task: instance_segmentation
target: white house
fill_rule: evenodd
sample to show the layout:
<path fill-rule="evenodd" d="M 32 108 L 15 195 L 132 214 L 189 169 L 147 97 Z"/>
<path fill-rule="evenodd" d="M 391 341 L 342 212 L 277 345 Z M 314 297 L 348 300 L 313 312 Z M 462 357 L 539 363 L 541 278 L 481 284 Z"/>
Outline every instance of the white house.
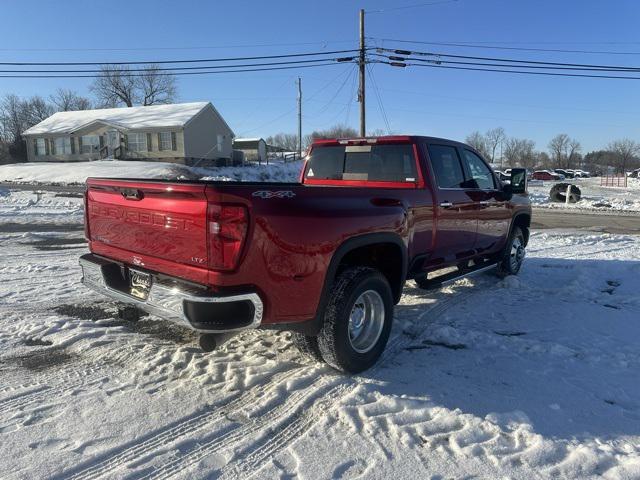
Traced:
<path fill-rule="evenodd" d="M 189 103 L 78 111 L 58 112 L 24 132 L 27 143 L 28 161 L 83 161 L 109 158 L 139 160 L 157 160 L 188 164 L 200 164 L 227 160 L 232 158 L 232 144 L 234 133 L 210 102 Z"/>

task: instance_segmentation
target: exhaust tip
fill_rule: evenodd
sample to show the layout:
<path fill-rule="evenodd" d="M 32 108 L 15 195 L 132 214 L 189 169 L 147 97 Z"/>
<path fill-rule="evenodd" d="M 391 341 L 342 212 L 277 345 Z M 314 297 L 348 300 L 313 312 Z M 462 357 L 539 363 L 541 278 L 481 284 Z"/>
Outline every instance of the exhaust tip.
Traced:
<path fill-rule="evenodd" d="M 199 344 L 204 352 L 212 352 L 217 348 L 218 344 L 218 335 L 211 333 L 202 333 L 199 338 Z"/>
<path fill-rule="evenodd" d="M 215 333 L 201 333 L 199 337 L 199 344 L 204 352 L 211 352 L 220 347 L 233 337 L 237 335 L 238 332 L 232 331 L 233 332 Z"/>

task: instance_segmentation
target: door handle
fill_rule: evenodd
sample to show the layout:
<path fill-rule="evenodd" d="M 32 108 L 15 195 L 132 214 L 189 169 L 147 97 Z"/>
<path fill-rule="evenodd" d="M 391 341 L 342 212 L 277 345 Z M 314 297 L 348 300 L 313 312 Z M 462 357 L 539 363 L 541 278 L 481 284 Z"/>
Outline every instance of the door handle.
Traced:
<path fill-rule="evenodd" d="M 439 204 L 440 206 L 441 207 L 447 209 L 453 207 L 453 205 L 452 203 L 447 201 L 444 201 Z"/>

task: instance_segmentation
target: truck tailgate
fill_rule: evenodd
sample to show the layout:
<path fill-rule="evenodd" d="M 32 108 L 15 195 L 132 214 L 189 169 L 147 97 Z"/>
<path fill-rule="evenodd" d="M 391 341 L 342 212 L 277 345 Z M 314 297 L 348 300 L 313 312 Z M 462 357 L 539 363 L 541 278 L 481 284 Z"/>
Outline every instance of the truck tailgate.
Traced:
<path fill-rule="evenodd" d="M 185 265 L 207 267 L 207 199 L 205 195 L 205 184 L 191 184 L 131 181 L 110 179 L 88 179 L 87 184 L 87 211 L 88 233 L 91 242 L 98 242 L 110 247 L 150 256 L 155 258 Z"/>

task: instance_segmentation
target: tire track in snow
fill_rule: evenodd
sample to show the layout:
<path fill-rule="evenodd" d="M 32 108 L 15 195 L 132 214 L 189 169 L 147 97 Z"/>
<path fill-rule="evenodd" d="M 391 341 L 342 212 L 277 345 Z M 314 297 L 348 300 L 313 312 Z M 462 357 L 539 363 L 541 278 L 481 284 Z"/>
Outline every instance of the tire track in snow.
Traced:
<path fill-rule="evenodd" d="M 316 377 L 310 385 L 296 391 L 287 397 L 286 401 L 246 424 L 240 424 L 221 435 L 213 434 L 209 441 L 199 442 L 198 446 L 187 453 L 155 469 L 141 479 L 167 479 L 198 463 L 209 455 L 219 452 L 239 443 L 257 433 L 262 432 L 274 425 L 283 425 L 283 429 L 289 425 L 291 416 L 299 416 L 300 411 L 327 395 L 335 395 L 338 399 L 342 396 L 337 393 L 344 389 L 344 385 L 336 385 L 325 392 L 326 387 L 331 387 L 326 375 Z M 333 375 L 334 382 L 338 382 L 337 375 Z"/>
<path fill-rule="evenodd" d="M 351 384 L 342 384 L 334 388 L 315 400 L 313 407 L 308 410 L 292 415 L 276 433 L 268 438 L 266 442 L 251 451 L 245 456 L 237 460 L 234 465 L 233 460 L 223 467 L 220 478 L 228 479 L 239 478 L 248 478 L 254 475 L 271 459 L 281 451 L 287 448 L 306 433 L 316 422 L 320 418 L 335 407 L 358 387 L 363 383 L 356 378 Z M 419 323 L 427 315 L 434 321 L 446 312 L 451 303 L 464 301 L 479 291 L 472 291 L 466 290 L 438 300 L 435 304 L 417 316 L 415 323 Z M 380 360 L 369 372 L 373 372 L 385 366 L 387 362 L 400 353 L 407 346 L 415 341 L 413 338 L 407 339 L 405 335 L 401 332 L 389 342 Z M 418 336 L 426 330 L 426 326 L 414 334 Z"/>
<path fill-rule="evenodd" d="M 225 398 L 220 402 L 200 412 L 189 416 L 168 427 L 147 436 L 143 440 L 121 447 L 117 447 L 104 455 L 106 457 L 101 461 L 95 462 L 83 469 L 74 473 L 68 471 L 55 478 L 74 480 L 91 480 L 106 476 L 112 476 L 115 470 L 131 463 L 139 461 L 154 451 L 163 448 L 167 448 L 168 444 L 176 443 L 201 430 L 214 426 L 218 423 L 223 422 L 229 415 L 257 402 L 262 398 L 270 393 L 275 391 L 292 377 L 298 376 L 305 371 L 308 367 L 299 367 L 290 369 L 247 391 L 237 397 Z"/>

